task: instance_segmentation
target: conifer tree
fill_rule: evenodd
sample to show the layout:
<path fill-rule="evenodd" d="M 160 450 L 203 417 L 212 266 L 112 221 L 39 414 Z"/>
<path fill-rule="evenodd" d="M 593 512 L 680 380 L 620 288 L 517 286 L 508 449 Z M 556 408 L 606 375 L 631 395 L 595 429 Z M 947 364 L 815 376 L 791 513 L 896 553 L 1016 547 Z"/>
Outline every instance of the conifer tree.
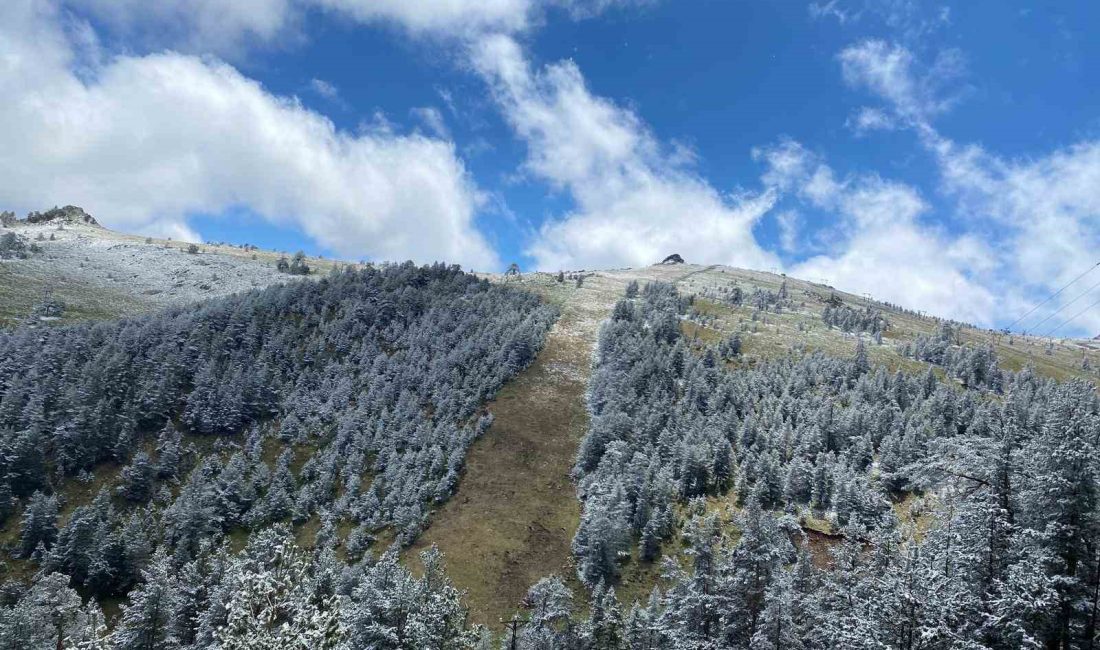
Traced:
<path fill-rule="evenodd" d="M 120 621 L 112 636 L 113 646 L 118 650 L 174 650 L 180 647 L 174 624 L 177 609 L 179 605 L 179 596 L 176 583 L 171 573 L 168 555 L 161 550 L 154 555 L 149 566 L 141 572 L 142 582 L 130 593 L 127 604 L 123 605 Z"/>
<path fill-rule="evenodd" d="M 57 526 L 58 504 L 56 496 L 48 496 L 40 492 L 35 492 L 29 500 L 22 517 L 18 547 L 18 555 L 28 559 L 40 545 L 47 549 L 52 546 L 57 536 Z"/>

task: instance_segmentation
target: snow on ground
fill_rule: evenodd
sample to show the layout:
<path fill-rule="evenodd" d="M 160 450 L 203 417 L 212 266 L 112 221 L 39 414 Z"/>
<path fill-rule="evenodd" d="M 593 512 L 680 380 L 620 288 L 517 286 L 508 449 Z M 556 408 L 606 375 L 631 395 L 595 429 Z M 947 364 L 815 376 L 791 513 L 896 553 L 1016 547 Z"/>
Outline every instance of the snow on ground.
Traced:
<path fill-rule="evenodd" d="M 66 302 L 66 321 L 88 318 L 128 315 L 228 294 L 297 279 L 276 270 L 277 253 L 226 246 L 198 245 L 199 253 L 189 253 L 186 242 L 151 239 L 114 232 L 95 225 L 55 221 L 41 224 L 19 223 L 10 229 L 41 247 L 41 252 L 23 260 L 0 261 L 0 325 L 9 325 L 24 319 L 47 296 Z M 310 259 L 309 264 L 320 273 L 333 263 Z"/>

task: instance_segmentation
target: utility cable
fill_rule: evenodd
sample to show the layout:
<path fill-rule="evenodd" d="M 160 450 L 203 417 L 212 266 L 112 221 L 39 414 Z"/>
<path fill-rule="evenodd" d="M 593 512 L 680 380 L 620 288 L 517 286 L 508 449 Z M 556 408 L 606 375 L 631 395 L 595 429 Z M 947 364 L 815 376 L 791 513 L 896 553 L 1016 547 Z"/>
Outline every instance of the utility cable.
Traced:
<path fill-rule="evenodd" d="M 1030 327 L 1032 331 L 1036 330 L 1044 323 L 1048 320 L 1090 293 L 1095 289 L 1100 286 L 1100 280 L 1091 286 L 1072 300 L 1064 304 L 1055 311 L 1050 313 L 1044 318 Z"/>
<path fill-rule="evenodd" d="M 1043 337 L 1045 338 L 1049 336 L 1082 315 L 1090 309 L 1100 304 L 1100 299 L 1097 300 L 1079 312 L 1048 332 Z"/>
<path fill-rule="evenodd" d="M 1034 306 L 1027 312 L 1007 326 L 1005 329 L 1010 329 L 1035 311 L 1040 307 L 1054 298 L 1071 285 L 1076 282 L 1096 268 L 1100 266 L 1100 262 L 1091 266 L 1085 271 L 1063 286 L 1044 300 Z"/>

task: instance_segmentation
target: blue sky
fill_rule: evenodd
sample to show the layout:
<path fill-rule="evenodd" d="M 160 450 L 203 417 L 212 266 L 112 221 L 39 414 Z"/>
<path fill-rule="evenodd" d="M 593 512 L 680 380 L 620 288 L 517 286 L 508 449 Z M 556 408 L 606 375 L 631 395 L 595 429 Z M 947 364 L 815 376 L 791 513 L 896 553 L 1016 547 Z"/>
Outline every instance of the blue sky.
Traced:
<path fill-rule="evenodd" d="M 637 266 L 678 251 L 690 261 L 773 269 L 982 325 L 1003 326 L 1100 259 L 1100 38 L 1100 6 L 1095 3 L 851 1 L 584 0 L 256 0 L 228 5 L 212 0 L 14 0 L 0 8 L 0 90 L 9 100 L 0 115 L 0 205 L 21 211 L 74 202 L 120 230 L 314 252 L 350 259 L 444 259 L 494 271 L 515 260 L 528 270 Z M 1057 309 L 1040 334 L 1100 298 L 1098 269 L 1035 313 L 1035 321 Z M 1100 307 L 1085 312 L 1057 334 L 1094 335 L 1100 330 Z"/>

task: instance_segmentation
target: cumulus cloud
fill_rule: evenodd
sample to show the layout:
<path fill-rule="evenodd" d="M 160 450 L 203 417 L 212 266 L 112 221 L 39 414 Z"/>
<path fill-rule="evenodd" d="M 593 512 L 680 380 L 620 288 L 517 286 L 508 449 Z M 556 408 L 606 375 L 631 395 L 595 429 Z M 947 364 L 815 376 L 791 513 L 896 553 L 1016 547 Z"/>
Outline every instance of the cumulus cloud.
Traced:
<path fill-rule="evenodd" d="M 157 48 L 167 45 L 184 51 L 199 52 L 216 52 L 223 55 L 238 56 L 250 45 L 270 44 L 280 39 L 294 38 L 301 15 L 298 0 L 175 0 L 63 0 L 66 8 L 94 17 L 108 26 L 123 39 L 146 48 Z"/>
<path fill-rule="evenodd" d="M 648 5 L 657 0 L 234 0 L 58 0 L 77 13 L 97 19 L 130 44 L 138 44 L 151 51 L 165 47 L 189 53 L 214 53 L 231 59 L 242 57 L 253 47 L 270 47 L 296 43 L 306 38 L 300 28 L 309 13 L 324 13 L 355 22 L 388 25 L 415 37 L 469 40 L 488 33 L 522 33 L 540 23 L 545 13 L 552 10 L 561 10 L 575 19 L 592 17 L 614 8 Z"/>
<path fill-rule="evenodd" d="M 858 23 L 884 30 L 904 42 L 911 43 L 918 42 L 930 34 L 950 25 L 951 21 L 950 8 L 916 0 L 830 0 L 826 3 L 822 0 L 810 2 L 808 6 L 808 12 L 811 19 L 818 20 L 834 19 L 841 26 Z"/>
<path fill-rule="evenodd" d="M 866 292 L 877 298 L 986 326 L 994 325 L 998 304 L 997 296 L 987 285 L 991 278 L 982 276 L 981 271 L 989 268 L 994 254 L 978 240 L 968 236 L 956 237 L 922 222 L 920 218 L 928 209 L 928 205 L 912 187 L 869 176 L 851 182 L 837 199 L 836 210 L 844 218 L 845 236 L 830 254 L 816 256 L 793 266 L 789 272 L 797 277 L 822 278 L 849 291 Z"/>
<path fill-rule="evenodd" d="M 583 19 L 597 16 L 609 10 L 636 7 L 644 7 L 655 4 L 660 0 L 545 0 L 543 4 L 547 6 L 563 8 L 575 19 Z"/>
<path fill-rule="evenodd" d="M 316 0 L 155 0 L 63 0 L 67 7 L 105 23 L 120 37 L 151 49 L 167 46 L 183 51 L 200 53 L 211 52 L 230 57 L 241 56 L 249 47 L 277 45 L 288 39 L 293 42 L 302 38 L 299 28 L 308 12 L 328 13 L 357 22 L 390 24 L 417 36 L 468 36 L 489 31 L 522 31 L 528 27 L 535 4 L 532 0 Z"/>
<path fill-rule="evenodd" d="M 0 200 L 11 207 L 24 210 L 61 203 L 81 204 L 108 226 L 169 234 L 186 233 L 186 216 L 196 213 L 217 213 L 242 205 L 273 222 L 297 226 L 313 239 L 345 256 L 387 259 L 447 260 L 478 268 L 494 268 L 499 262 L 473 223 L 480 194 L 448 140 L 372 131 L 353 135 L 336 129 L 330 121 L 291 98 L 275 96 L 228 65 L 211 59 L 173 53 L 110 57 L 87 73 L 77 76 L 78 53 L 55 5 L 36 0 L 11 0 L 0 5 L 0 113 Z"/>
<path fill-rule="evenodd" d="M 834 215 L 833 231 L 820 234 L 830 241 L 828 251 L 792 265 L 788 270 L 793 276 L 814 280 L 824 280 L 847 291 L 871 294 L 876 298 L 987 326 L 992 324 L 999 301 L 990 287 L 994 253 L 975 238 L 948 234 L 923 219 L 931 208 L 916 189 L 869 173 L 840 179 L 822 159 L 799 143 L 788 139 L 754 152 L 754 156 L 765 165 L 764 182 L 823 214 Z M 780 227 L 788 228 L 780 214 Z"/>
<path fill-rule="evenodd" d="M 1095 263 L 1100 242 L 1100 140 L 1088 140 L 1023 160 L 1008 160 L 976 144 L 961 144 L 942 134 L 934 125 L 934 118 L 951 104 L 937 95 L 933 79 L 941 77 L 940 70 L 955 74 L 960 68 L 958 53 L 941 54 L 927 72 L 918 72 L 912 52 L 903 46 L 870 40 L 847 49 L 839 56 L 846 80 L 856 87 L 868 90 L 885 102 L 882 110 L 889 118 L 912 129 L 938 164 L 941 179 L 940 192 L 953 201 L 954 224 L 1000 251 L 998 277 L 1005 288 L 1001 319 L 1009 321 Z M 1100 312 L 1082 314 L 1073 331 L 1090 334 L 1100 329 Z M 1068 291 L 1019 326 L 1038 321 L 1073 295 Z"/>
<path fill-rule="evenodd" d="M 301 3 L 339 12 L 362 22 L 390 22 L 418 35 L 473 37 L 490 33 L 514 33 L 527 30 L 539 21 L 543 13 L 550 9 L 562 9 L 576 19 L 590 18 L 612 9 L 651 4 L 657 0 L 419 0 L 412 2 L 405 0 L 297 0 Z"/>
<path fill-rule="evenodd" d="M 473 53 L 476 70 L 485 78 L 512 129 L 527 144 L 526 172 L 569 194 L 575 209 L 542 225 L 527 251 L 542 269 L 636 266 L 652 263 L 675 251 L 686 258 L 764 268 L 779 264 L 774 256 L 760 248 L 752 233 L 753 226 L 774 204 L 774 194 L 724 195 L 695 173 L 680 147 L 662 145 L 634 112 L 592 93 L 576 65 L 566 60 L 533 70 L 519 44 L 511 37 L 498 35 L 480 40 Z"/>
<path fill-rule="evenodd" d="M 840 177 L 816 154 L 790 138 L 752 152 L 763 165 L 762 189 L 754 194 L 723 195 L 693 170 L 693 157 L 676 154 L 676 147 L 660 142 L 635 112 L 591 92 L 575 63 L 564 61 L 534 69 L 513 37 L 498 36 L 481 39 L 473 54 L 476 70 L 487 80 L 505 117 L 528 150 L 523 172 L 569 194 L 575 209 L 541 226 L 528 250 L 542 269 L 646 265 L 674 251 L 693 259 L 759 268 L 782 267 L 777 257 L 759 246 L 752 228 L 786 196 L 825 219 L 810 236 L 828 243 L 819 254 L 806 258 L 807 249 L 798 245 L 803 226 L 796 211 L 782 210 L 775 214 L 781 248 L 796 260 L 785 269 L 794 276 L 827 280 L 840 288 L 984 325 L 993 325 L 1003 305 L 997 248 L 974 234 L 948 231 L 936 225 L 929 203 L 914 187 L 867 173 Z M 842 56 L 849 81 L 893 98 L 907 112 L 878 110 L 882 120 L 922 122 L 946 108 L 929 86 L 911 78 L 912 57 L 903 49 L 881 44 Z"/>
<path fill-rule="evenodd" d="M 958 200 L 959 211 L 977 226 L 994 235 L 1007 251 L 1007 266 L 1020 287 L 1029 290 L 1030 300 L 1036 302 L 1057 289 L 1100 260 L 1100 146 L 1100 140 L 1085 141 L 1027 160 L 1005 160 L 976 145 L 962 146 L 938 136 L 930 142 L 940 164 L 944 192 Z M 1022 328 L 1037 322 L 1073 296 L 1073 292 L 1066 292 L 1020 324 Z M 1075 325 L 1093 334 L 1100 330 L 1100 309 L 1083 314 Z M 1061 321 L 1055 319 L 1038 332 L 1043 333 Z M 1019 312 L 1028 311 L 1022 304 L 1015 308 Z"/>

